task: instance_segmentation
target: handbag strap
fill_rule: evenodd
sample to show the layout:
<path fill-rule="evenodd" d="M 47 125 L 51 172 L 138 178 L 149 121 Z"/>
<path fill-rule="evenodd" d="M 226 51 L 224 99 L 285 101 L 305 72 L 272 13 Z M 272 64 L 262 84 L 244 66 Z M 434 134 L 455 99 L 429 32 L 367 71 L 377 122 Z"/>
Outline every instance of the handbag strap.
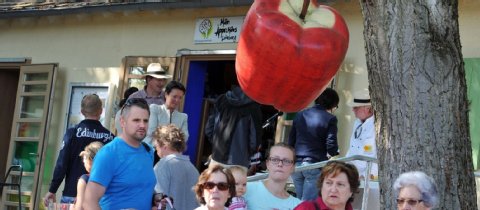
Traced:
<path fill-rule="evenodd" d="M 144 142 L 141 142 L 141 143 L 145 148 L 147 152 L 150 152 L 150 148 L 148 144 Z"/>

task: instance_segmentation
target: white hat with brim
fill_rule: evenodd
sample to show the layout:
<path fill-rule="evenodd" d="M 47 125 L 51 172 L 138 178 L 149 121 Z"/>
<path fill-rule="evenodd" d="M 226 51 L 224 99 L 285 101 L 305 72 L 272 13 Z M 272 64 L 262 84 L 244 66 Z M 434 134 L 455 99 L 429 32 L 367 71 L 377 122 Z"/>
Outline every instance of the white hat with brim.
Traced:
<path fill-rule="evenodd" d="M 150 76 L 159 79 L 168 79 L 172 78 L 172 75 L 167 74 L 167 73 L 162 67 L 160 63 L 152 63 L 148 65 L 146 73 L 145 72 L 144 77 Z"/>
<path fill-rule="evenodd" d="M 371 105 L 371 101 L 368 89 L 364 89 L 362 90 L 361 90 L 354 92 L 352 101 L 348 103 L 348 106 L 353 107 L 367 106 Z"/>

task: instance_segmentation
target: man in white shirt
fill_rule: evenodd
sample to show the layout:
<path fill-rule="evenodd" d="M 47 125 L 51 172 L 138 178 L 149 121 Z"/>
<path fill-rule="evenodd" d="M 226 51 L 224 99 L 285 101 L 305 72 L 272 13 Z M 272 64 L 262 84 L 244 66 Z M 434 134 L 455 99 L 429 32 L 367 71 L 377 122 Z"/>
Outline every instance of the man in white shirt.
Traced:
<path fill-rule="evenodd" d="M 375 134 L 374 119 L 373 110 L 371 105 L 369 92 L 367 88 L 362 90 L 358 91 L 353 94 L 353 101 L 348 104 L 352 109 L 357 119 L 355 120 L 351 137 L 350 144 L 346 157 L 357 155 L 361 155 L 370 157 L 377 158 L 376 144 L 375 139 Z M 352 163 L 357 167 L 360 176 L 363 177 L 366 175 L 367 165 L 366 161 L 353 161 Z M 378 175 L 378 165 L 374 163 L 371 168 L 369 177 L 376 178 Z"/>

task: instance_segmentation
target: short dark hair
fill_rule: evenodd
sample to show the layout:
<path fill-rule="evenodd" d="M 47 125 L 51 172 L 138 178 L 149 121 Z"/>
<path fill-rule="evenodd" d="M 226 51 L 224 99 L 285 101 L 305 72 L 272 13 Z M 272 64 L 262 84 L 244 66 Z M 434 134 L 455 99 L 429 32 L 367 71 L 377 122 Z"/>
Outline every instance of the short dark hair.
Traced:
<path fill-rule="evenodd" d="M 97 115 L 102 109 L 102 102 L 98 95 L 94 94 L 89 94 L 84 96 L 81 102 L 81 111 L 84 115 L 93 116 Z"/>
<path fill-rule="evenodd" d="M 150 111 L 149 106 L 146 100 L 142 98 L 129 98 L 129 100 L 128 98 L 123 106 L 122 105 L 121 112 L 121 116 L 124 117 L 129 113 L 131 107 L 134 106 L 147 110 L 150 116 Z"/>
<path fill-rule="evenodd" d="M 315 100 L 315 104 L 319 104 L 320 105 L 324 108 L 327 109 L 331 109 L 338 106 L 339 101 L 339 97 L 337 93 L 334 89 L 330 88 L 326 88 L 319 97 Z"/>
<path fill-rule="evenodd" d="M 136 87 L 131 87 L 126 90 L 125 90 L 124 94 L 124 98 L 120 101 L 119 106 L 121 108 L 122 108 L 126 101 L 129 97 L 132 94 L 138 91 L 139 89 Z"/>
<path fill-rule="evenodd" d="M 196 199 L 198 200 L 200 204 L 206 204 L 206 202 L 203 196 L 204 184 L 205 183 L 206 183 L 213 173 L 219 172 L 225 175 L 227 180 L 227 184 L 229 185 L 229 189 L 228 189 L 230 196 L 225 204 L 226 207 L 230 205 L 231 199 L 232 197 L 236 196 L 235 180 L 230 170 L 220 165 L 213 165 L 202 172 L 199 177 L 198 180 L 197 184 L 194 186 L 193 191 L 194 191 L 196 195 Z"/>
<path fill-rule="evenodd" d="M 129 88 L 125 90 L 124 94 L 124 98 L 128 99 L 130 95 L 138 91 L 139 89 L 136 87 L 129 87 Z"/>
<path fill-rule="evenodd" d="M 352 197 L 349 198 L 347 202 L 353 202 L 355 192 L 356 193 L 357 193 L 360 185 L 359 176 L 359 174 L 356 168 L 353 164 L 346 163 L 339 161 L 331 161 L 326 164 L 326 166 L 322 168 L 321 174 L 317 182 L 317 186 L 319 190 L 317 194 L 321 197 L 321 193 L 323 185 L 324 179 L 331 175 L 336 176 L 342 172 L 346 174 L 350 187 L 350 189 L 352 193 Z"/>
<path fill-rule="evenodd" d="M 173 89 L 177 89 L 183 91 L 184 94 L 186 91 L 186 90 L 185 86 L 181 83 L 177 81 L 173 81 L 175 80 L 171 81 L 167 84 L 165 88 L 165 92 L 168 94 L 170 94 L 170 93 Z"/>

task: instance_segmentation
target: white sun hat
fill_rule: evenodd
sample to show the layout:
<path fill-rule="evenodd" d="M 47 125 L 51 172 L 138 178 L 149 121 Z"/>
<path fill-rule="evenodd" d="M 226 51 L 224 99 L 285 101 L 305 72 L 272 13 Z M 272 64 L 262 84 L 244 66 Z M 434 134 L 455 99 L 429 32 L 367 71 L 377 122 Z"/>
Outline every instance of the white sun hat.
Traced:
<path fill-rule="evenodd" d="M 158 79 L 168 79 L 172 78 L 172 75 L 167 74 L 167 73 L 162 67 L 160 63 L 150 63 L 147 68 L 147 70 L 145 74 L 144 73 L 144 77 L 149 76 L 151 76 Z"/>
<path fill-rule="evenodd" d="M 347 106 L 353 107 L 366 106 L 371 105 L 371 101 L 368 89 L 364 88 L 366 89 L 359 90 L 354 92 L 353 95 L 353 100 L 347 104 L 349 105 Z"/>

